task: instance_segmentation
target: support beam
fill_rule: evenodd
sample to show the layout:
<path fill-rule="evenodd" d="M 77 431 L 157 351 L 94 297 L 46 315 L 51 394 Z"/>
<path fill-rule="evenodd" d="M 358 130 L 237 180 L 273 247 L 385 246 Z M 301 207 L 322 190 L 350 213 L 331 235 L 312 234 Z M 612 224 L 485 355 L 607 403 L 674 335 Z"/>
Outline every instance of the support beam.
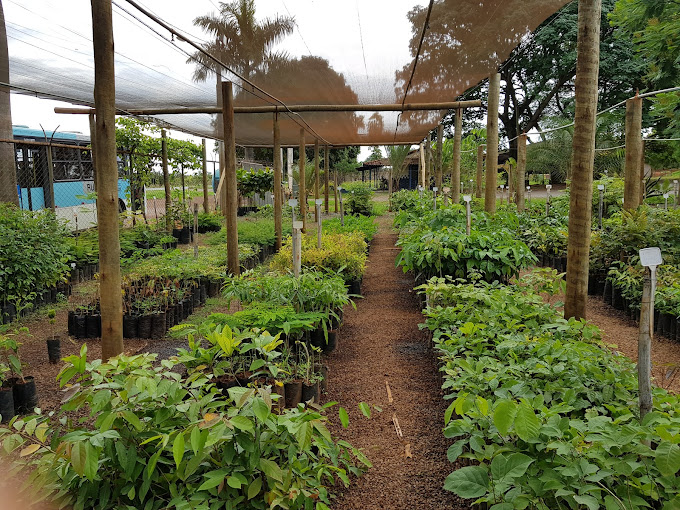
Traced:
<path fill-rule="evenodd" d="M 300 210 L 303 223 L 303 232 L 306 232 L 307 220 L 307 200 L 305 167 L 306 165 L 305 140 L 305 132 L 304 128 L 300 128 L 299 159 L 298 163 L 299 169 L 299 196 L 298 194 Z"/>
<path fill-rule="evenodd" d="M 202 171 L 203 193 L 203 207 L 206 214 L 210 212 L 209 200 L 208 193 L 207 165 L 207 152 L 206 139 L 202 139 Z"/>
<path fill-rule="evenodd" d="M 631 99 L 626 100 L 625 133 L 625 144 L 624 195 L 624 210 L 632 210 L 637 208 L 639 204 L 640 186 L 640 155 L 642 143 L 642 99 L 637 96 Z"/>
<path fill-rule="evenodd" d="M 286 154 L 286 165 L 288 181 L 288 190 L 292 195 L 293 187 L 293 180 L 294 182 L 293 173 L 293 148 L 289 147 Z"/>
<path fill-rule="evenodd" d="M 521 134 L 518 139 L 517 144 L 517 168 L 516 189 L 517 211 L 524 211 L 525 207 L 525 179 L 527 155 L 526 151 L 527 141 L 527 134 Z"/>
<path fill-rule="evenodd" d="M 484 149 L 486 145 L 482 144 L 477 147 L 477 156 L 476 179 L 476 191 L 475 195 L 477 199 L 482 197 L 483 178 L 484 158 Z"/>
<path fill-rule="evenodd" d="M 330 177 L 329 158 L 329 146 L 326 144 L 324 154 L 324 202 L 325 212 L 328 216 L 329 212 L 329 181 Z"/>
<path fill-rule="evenodd" d="M 485 209 L 487 213 L 494 214 L 496 210 L 496 196 L 498 165 L 498 117 L 500 86 L 500 74 L 494 73 L 489 78 L 488 104 L 487 117 L 487 144 L 486 167 Z"/>
<path fill-rule="evenodd" d="M 320 199 L 320 182 L 319 149 L 319 143 L 318 139 L 315 139 L 314 148 L 314 169 L 315 173 L 314 190 L 314 196 L 315 200 Z M 320 222 L 319 212 L 319 208 L 315 207 L 315 222 Z"/>
<path fill-rule="evenodd" d="M 424 188 L 429 190 L 431 180 L 432 172 L 432 155 L 430 135 L 429 132 L 426 139 L 425 152 L 425 179 Z"/>
<path fill-rule="evenodd" d="M 122 310 L 119 228 L 118 217 L 118 171 L 115 132 L 115 89 L 114 44 L 111 0 L 91 0 L 92 16 L 94 60 L 95 69 L 94 98 L 98 113 L 96 117 L 96 132 L 99 172 L 99 188 L 97 204 L 99 240 L 99 252 L 100 270 L 99 287 L 101 316 L 101 332 L 102 360 L 106 360 L 123 353 Z"/>
<path fill-rule="evenodd" d="M 644 139 L 641 140 L 640 161 L 640 170 L 639 180 L 640 178 L 638 205 L 643 205 L 646 192 L 645 159 L 645 151 L 646 143 Z"/>
<path fill-rule="evenodd" d="M 334 211 L 337 215 L 338 211 L 338 184 L 339 186 L 338 177 L 338 173 L 336 169 L 334 172 Z"/>
<path fill-rule="evenodd" d="M 566 288 L 564 315 L 567 319 L 571 317 L 578 319 L 586 318 L 588 280 L 591 233 L 592 187 L 595 149 L 596 117 L 598 98 L 599 55 L 600 45 L 601 0 L 578 0 L 578 13 L 577 63 L 575 82 L 575 115 L 572 146 L 572 178 L 571 182 L 568 233 Z"/>
<path fill-rule="evenodd" d="M 453 155 L 451 179 L 452 202 L 457 205 L 460 201 L 461 162 L 462 127 L 462 110 L 458 108 L 455 112 L 454 135 Z"/>
<path fill-rule="evenodd" d="M 96 119 L 94 113 L 89 116 L 90 137 L 91 155 L 91 159 L 93 167 L 93 175 L 94 179 L 95 191 L 99 190 L 98 189 L 97 165 L 96 158 Z"/>
<path fill-rule="evenodd" d="M 223 81 L 222 86 L 224 146 L 225 150 L 225 172 L 223 185 L 226 197 L 224 211 L 226 218 L 227 240 L 227 273 L 237 277 L 240 273 L 238 247 L 237 216 L 238 199 L 237 194 L 236 161 L 236 152 L 233 107 L 233 86 L 231 81 Z"/>
<path fill-rule="evenodd" d="M 424 145 L 422 141 L 419 145 L 418 176 L 419 181 L 419 185 L 424 188 L 425 186 L 425 160 Z"/>
<path fill-rule="evenodd" d="M 442 188 L 443 176 L 443 150 L 442 146 L 443 142 L 443 126 L 439 123 L 437 130 L 437 139 L 436 162 L 435 181 L 435 185 L 441 192 Z"/>
<path fill-rule="evenodd" d="M 273 113 L 273 139 L 274 149 L 273 153 L 274 183 L 274 197 L 273 195 L 274 205 L 275 233 L 276 237 L 276 251 L 280 250 L 282 243 L 282 211 L 283 203 L 282 180 L 282 153 L 280 145 L 280 130 L 278 118 L 278 113 Z"/>
<path fill-rule="evenodd" d="M 362 112 L 385 111 L 422 111 L 447 110 L 461 108 L 478 107 L 482 106 L 481 100 L 470 100 L 468 101 L 440 102 L 436 103 L 390 104 L 356 105 L 347 104 L 333 105 L 310 105 L 266 106 L 248 106 L 234 107 L 234 114 L 289 112 L 299 113 L 306 112 Z M 197 107 L 195 108 L 186 108 L 128 109 L 117 113 L 121 115 L 129 114 L 134 115 L 161 115 L 184 114 L 208 114 L 223 113 L 219 107 Z M 87 114 L 91 113 L 92 108 L 56 107 L 54 113 L 73 114 Z"/>
<path fill-rule="evenodd" d="M 162 160 L 162 168 L 164 185 L 165 207 L 165 211 L 166 231 L 168 234 L 172 233 L 173 228 L 172 219 L 170 214 L 171 206 L 171 191 L 168 164 L 167 139 L 167 135 L 165 129 L 161 129 L 161 136 Z"/>

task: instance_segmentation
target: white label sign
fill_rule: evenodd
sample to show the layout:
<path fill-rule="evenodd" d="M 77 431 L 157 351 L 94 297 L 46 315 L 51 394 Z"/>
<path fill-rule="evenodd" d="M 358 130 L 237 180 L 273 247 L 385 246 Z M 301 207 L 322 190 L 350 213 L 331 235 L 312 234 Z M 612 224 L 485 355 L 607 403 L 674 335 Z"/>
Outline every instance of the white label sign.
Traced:
<path fill-rule="evenodd" d="M 87 194 L 92 193 L 96 190 L 95 189 L 94 181 L 84 181 L 83 184 L 83 194 Z"/>
<path fill-rule="evenodd" d="M 641 265 L 645 267 L 655 267 L 662 264 L 662 258 L 660 248 L 656 247 L 652 247 L 648 248 L 640 249 L 639 253 Z"/>

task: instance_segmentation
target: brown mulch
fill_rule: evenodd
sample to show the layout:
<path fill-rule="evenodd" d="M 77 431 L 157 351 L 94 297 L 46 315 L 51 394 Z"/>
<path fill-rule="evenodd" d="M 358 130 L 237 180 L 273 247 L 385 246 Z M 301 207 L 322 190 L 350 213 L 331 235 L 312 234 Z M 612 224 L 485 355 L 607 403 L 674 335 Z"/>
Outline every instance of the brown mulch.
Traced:
<path fill-rule="evenodd" d="M 349 412 L 350 422 L 348 429 L 343 429 L 336 418 L 331 432 L 364 451 L 374 465 L 371 469 L 340 494 L 333 507 L 337 509 L 456 509 L 469 507 L 443 488 L 445 477 L 457 467 L 447 461 L 446 454 L 448 443 L 442 433 L 444 412 L 448 404 L 442 399 L 437 379 L 437 359 L 428 345 L 427 334 L 418 330 L 418 323 L 422 321 L 418 297 L 412 292 L 413 280 L 394 265 L 398 249 L 394 246 L 397 236 L 389 231 L 389 217 L 380 217 L 380 233 L 373 239 L 367 269 L 362 286 L 363 299 L 357 300 L 357 310 L 346 309 L 343 325 L 338 336 L 338 348 L 328 359 L 330 369 L 327 400 L 338 401 Z M 366 419 L 357 407 L 361 401 L 372 406 L 371 419 Z M 404 439 L 397 437 L 392 417 L 397 417 Z M 389 383 L 394 402 L 389 404 L 385 381 Z M 412 459 L 404 456 L 409 443 Z M 379 413 L 373 406 L 377 406 L 383 410 Z"/>
<path fill-rule="evenodd" d="M 588 296 L 587 319 L 601 329 L 603 334 L 603 341 L 612 348 L 636 362 L 638 357 L 638 344 L 639 326 L 623 312 L 618 310 L 607 304 L 600 297 Z M 680 392 L 680 377 L 676 376 L 669 379 L 665 378 L 666 373 L 676 367 L 680 368 L 680 345 L 661 336 L 656 333 L 652 340 L 652 373 L 655 385 L 668 389 L 676 393 Z"/>

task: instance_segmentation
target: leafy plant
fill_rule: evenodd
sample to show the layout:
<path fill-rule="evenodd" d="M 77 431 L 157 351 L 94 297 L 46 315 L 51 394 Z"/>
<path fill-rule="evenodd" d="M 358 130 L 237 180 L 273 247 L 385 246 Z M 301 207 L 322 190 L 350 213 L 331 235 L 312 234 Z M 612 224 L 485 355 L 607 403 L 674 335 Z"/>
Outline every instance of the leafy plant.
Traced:
<path fill-rule="evenodd" d="M 371 202 L 374 192 L 370 183 L 357 181 L 351 182 L 343 183 L 342 188 L 343 198 L 347 212 L 351 214 L 371 215 L 372 211 Z"/>

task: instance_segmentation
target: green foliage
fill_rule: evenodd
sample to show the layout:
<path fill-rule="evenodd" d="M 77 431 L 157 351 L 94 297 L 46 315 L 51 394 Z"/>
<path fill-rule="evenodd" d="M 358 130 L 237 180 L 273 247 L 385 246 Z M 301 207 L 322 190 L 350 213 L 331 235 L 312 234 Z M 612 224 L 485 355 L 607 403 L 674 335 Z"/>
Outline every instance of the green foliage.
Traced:
<path fill-rule="evenodd" d="M 262 246 L 274 246 L 276 243 L 275 224 L 273 219 L 257 217 L 260 215 L 249 216 L 244 219 L 239 220 L 237 224 L 239 242 Z M 222 228 L 220 231 L 208 237 L 206 241 L 209 245 L 225 245 L 227 238 L 226 228 Z M 283 236 L 290 235 L 292 228 L 290 222 L 282 222 Z"/>
<path fill-rule="evenodd" d="M 398 179 L 404 176 L 409 166 L 405 163 L 408 155 L 411 149 L 411 145 L 392 145 L 384 147 L 387 158 L 392 169 L 391 174 L 391 179 Z"/>
<path fill-rule="evenodd" d="M 243 310 L 228 314 L 212 314 L 207 320 L 220 324 L 227 325 L 231 328 L 240 330 L 256 328 L 267 331 L 274 335 L 282 333 L 299 339 L 303 332 L 315 330 L 320 324 L 327 322 L 329 318 L 328 313 L 318 312 L 296 312 L 293 306 L 261 302 L 248 305 Z"/>
<path fill-rule="evenodd" d="M 272 192 L 274 184 L 274 174 L 273 170 L 268 168 L 258 169 L 250 168 L 248 171 L 240 167 L 237 171 L 237 184 L 239 193 L 243 196 L 247 197 L 251 197 L 258 193 L 263 198 L 266 191 Z"/>
<path fill-rule="evenodd" d="M 370 215 L 372 213 L 371 200 L 375 192 L 370 184 L 359 181 L 355 181 L 353 182 L 342 183 L 342 187 L 344 206 L 347 213 L 352 214 Z"/>
<path fill-rule="evenodd" d="M 392 193 L 389 198 L 390 209 L 396 212 L 405 209 L 413 209 L 419 201 L 419 195 L 417 191 L 413 190 L 402 190 Z"/>
<path fill-rule="evenodd" d="M 74 509 L 165 508 L 235 508 L 252 509 L 279 508 L 302 509 L 311 498 L 328 505 L 332 496 L 325 486 L 338 480 L 348 485 L 350 475 L 358 475 L 369 463 L 361 453 L 343 441 L 335 443 L 326 427 L 327 420 L 322 409 L 300 408 L 279 413 L 273 407 L 274 396 L 268 388 L 230 388 L 227 398 L 215 390 L 208 377 L 197 372 L 184 381 L 174 369 L 177 362 L 165 359 L 154 368 L 155 355 L 122 356 L 105 363 L 98 360 L 87 364 L 84 346 L 80 356 L 70 356 L 58 379 L 62 386 L 75 382 L 59 412 L 52 418 L 40 415 L 13 420 L 9 427 L 0 429 L 4 452 L 19 454 L 21 466 L 33 470 L 29 476 L 31 496 L 49 497 L 55 505 L 71 505 Z M 65 420 L 71 411 L 89 415 L 93 425 L 84 427 Z"/>
<path fill-rule="evenodd" d="M 375 220 L 375 216 L 361 216 L 346 216 L 344 219 L 344 226 L 342 226 L 339 218 L 335 218 L 324 220 L 322 228 L 324 233 L 330 234 L 334 234 L 356 232 L 361 232 L 367 242 L 370 242 L 377 232 L 378 231 L 378 227 L 374 220 Z"/>
<path fill-rule="evenodd" d="M 436 279 L 421 287 L 428 297 L 426 327 L 432 331 L 444 374 L 444 390 L 451 403 L 445 414 L 444 436 L 455 441 L 447 451 L 450 462 L 463 458 L 474 464 L 449 474 L 444 487 L 465 498 L 488 504 L 490 508 L 641 508 L 646 507 L 673 508 L 680 488 L 680 457 L 677 446 L 680 441 L 680 403 L 677 397 L 655 388 L 653 410 L 640 424 L 636 409 L 637 382 L 634 364 L 598 343 L 599 331 L 592 325 L 572 319 L 566 320 L 525 285 L 508 287 L 498 284 L 462 284 Z"/>
<path fill-rule="evenodd" d="M 5 304 L 9 302 L 17 304 L 23 301 L 31 299 L 33 293 L 52 287 L 63 281 L 70 270 L 68 263 L 68 248 L 64 240 L 67 234 L 65 227 L 59 222 L 51 211 L 23 211 L 10 204 L 0 204 L 0 303 Z"/>
<path fill-rule="evenodd" d="M 301 266 L 307 269 L 315 269 L 339 274 L 347 281 L 362 279 L 367 258 L 366 250 L 367 246 L 362 233 L 358 232 L 353 232 L 342 234 L 330 234 L 322 235 L 322 249 L 317 248 L 317 239 L 315 235 L 302 235 Z M 273 270 L 284 273 L 292 270 L 292 239 L 288 238 L 284 243 L 280 251 L 272 257 L 270 266 Z"/>

